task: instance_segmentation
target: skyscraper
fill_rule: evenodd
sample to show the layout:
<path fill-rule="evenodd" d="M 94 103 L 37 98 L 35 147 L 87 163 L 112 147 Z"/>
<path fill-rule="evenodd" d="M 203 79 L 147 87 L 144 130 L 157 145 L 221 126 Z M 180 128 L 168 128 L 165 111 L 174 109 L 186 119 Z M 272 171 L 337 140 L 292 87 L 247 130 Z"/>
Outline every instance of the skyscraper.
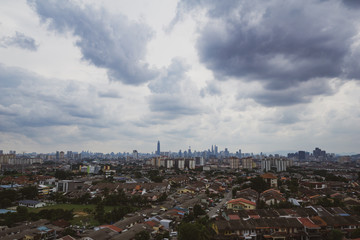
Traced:
<path fill-rule="evenodd" d="M 156 154 L 159 155 L 160 155 L 160 142 L 158 139 L 157 145 L 157 149 Z"/>
<path fill-rule="evenodd" d="M 305 151 L 298 151 L 298 159 L 301 160 L 305 160 L 306 158 Z"/>

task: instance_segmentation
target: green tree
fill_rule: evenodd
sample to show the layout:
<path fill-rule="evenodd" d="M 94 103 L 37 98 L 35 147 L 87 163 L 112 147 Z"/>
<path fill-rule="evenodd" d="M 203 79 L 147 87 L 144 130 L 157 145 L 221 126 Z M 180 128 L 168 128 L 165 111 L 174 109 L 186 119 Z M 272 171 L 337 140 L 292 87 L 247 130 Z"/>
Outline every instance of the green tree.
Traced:
<path fill-rule="evenodd" d="M 72 173 L 68 171 L 60 170 L 56 170 L 55 173 L 55 178 L 62 180 L 68 179 L 72 179 Z"/>
<path fill-rule="evenodd" d="M 101 224 L 104 222 L 105 218 L 105 213 L 104 206 L 101 201 L 100 203 L 97 204 L 95 210 L 95 219 L 99 221 L 100 225 Z"/>
<path fill-rule="evenodd" d="M 13 202 L 19 199 L 19 195 L 17 191 L 13 190 L 3 190 L 1 191 L 0 192 L 0 207 L 2 208 L 6 208 L 11 206 Z"/>
<path fill-rule="evenodd" d="M 18 206 L 16 210 L 17 212 L 16 211 L 17 217 L 17 221 L 19 222 L 27 220 L 29 216 L 28 210 L 27 208 L 22 206 Z"/>
<path fill-rule="evenodd" d="M 360 238 L 360 228 L 358 228 L 351 233 L 351 237 L 352 239 L 359 238 Z"/>
<path fill-rule="evenodd" d="M 142 178 L 142 176 L 141 172 L 138 171 L 134 173 L 135 178 Z"/>
<path fill-rule="evenodd" d="M 28 199 L 32 200 L 37 198 L 38 194 L 38 190 L 36 186 L 27 186 L 29 187 L 24 187 L 21 189 L 20 190 L 21 198 L 24 199 Z"/>
<path fill-rule="evenodd" d="M 205 215 L 206 213 L 199 204 L 198 204 L 194 205 L 193 211 L 194 213 L 195 218 L 196 218 L 201 215 Z"/>
<path fill-rule="evenodd" d="M 258 176 L 254 178 L 253 178 L 249 181 L 251 181 L 250 187 L 258 192 L 260 192 L 260 193 L 268 189 L 269 189 L 269 188 L 268 184 L 264 181 L 264 179 L 259 176 Z"/>
<path fill-rule="evenodd" d="M 207 228 L 203 225 L 199 223 L 181 223 L 178 228 L 179 238 L 177 239 L 182 240 L 203 240 L 208 239 L 210 238 L 210 234 Z"/>
<path fill-rule="evenodd" d="M 167 195 L 165 191 L 164 193 L 162 193 L 158 200 L 160 202 L 162 202 L 166 200 L 167 199 Z"/>
<path fill-rule="evenodd" d="M 344 234 L 339 230 L 335 229 L 333 230 L 332 230 L 329 234 L 327 239 L 332 240 L 342 240 L 344 236 Z"/>
<path fill-rule="evenodd" d="M 140 231 L 142 232 L 136 233 L 135 238 L 135 240 L 148 240 L 150 239 L 150 235 L 149 232 L 148 232 L 144 230 Z"/>
<path fill-rule="evenodd" d="M 62 233 L 63 236 L 69 235 L 73 237 L 78 237 L 76 231 L 70 228 L 66 228 Z"/>

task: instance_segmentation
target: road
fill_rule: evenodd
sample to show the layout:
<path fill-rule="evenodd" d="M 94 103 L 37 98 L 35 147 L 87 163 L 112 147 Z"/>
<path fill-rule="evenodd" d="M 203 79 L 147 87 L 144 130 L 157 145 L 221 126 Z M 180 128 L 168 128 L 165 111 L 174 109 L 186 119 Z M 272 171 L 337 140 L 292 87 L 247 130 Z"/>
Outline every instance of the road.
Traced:
<path fill-rule="evenodd" d="M 216 214 L 218 214 L 217 211 L 218 210 L 222 207 L 223 207 L 226 202 L 232 199 L 232 192 L 230 191 L 224 195 L 224 197 L 220 203 L 219 203 L 210 210 L 207 214 L 210 218 L 211 217 Z"/>

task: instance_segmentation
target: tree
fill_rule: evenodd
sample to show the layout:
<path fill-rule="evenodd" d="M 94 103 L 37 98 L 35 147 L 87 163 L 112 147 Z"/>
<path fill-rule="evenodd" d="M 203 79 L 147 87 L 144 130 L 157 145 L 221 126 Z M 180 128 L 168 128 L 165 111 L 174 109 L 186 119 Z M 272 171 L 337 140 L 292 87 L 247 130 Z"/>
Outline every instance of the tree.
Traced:
<path fill-rule="evenodd" d="M 268 208 L 268 207 L 265 202 L 266 201 L 260 200 L 258 200 L 256 207 L 258 209 L 263 209 Z"/>
<path fill-rule="evenodd" d="M 179 234 L 179 240 L 203 240 L 208 239 L 210 238 L 210 234 L 207 228 L 203 225 L 199 223 L 181 223 L 179 226 L 178 230 Z"/>
<path fill-rule="evenodd" d="M 258 192 L 262 192 L 268 189 L 269 188 L 267 183 L 266 183 L 264 179 L 259 176 L 258 176 L 254 178 L 253 178 L 249 181 L 251 181 L 250 187 Z"/>
<path fill-rule="evenodd" d="M 17 221 L 19 222 L 27 220 L 29 216 L 28 211 L 28 209 L 27 208 L 22 206 L 18 206 L 16 210 L 17 212 L 16 211 L 17 215 Z"/>
<path fill-rule="evenodd" d="M 206 213 L 199 204 L 198 204 L 194 205 L 194 206 L 193 210 L 195 218 L 201 215 L 205 215 Z"/>
<path fill-rule="evenodd" d="M 30 186 L 26 187 L 22 187 L 24 188 L 20 189 L 20 192 L 22 199 L 30 199 L 32 200 L 37 198 L 38 194 L 38 190 L 36 186 Z"/>
<path fill-rule="evenodd" d="M 141 172 L 138 171 L 134 173 L 135 178 L 142 178 L 142 176 Z"/>
<path fill-rule="evenodd" d="M 142 232 L 136 233 L 135 238 L 135 240 L 148 240 L 150 239 L 150 235 L 149 232 L 148 232 L 144 230 L 140 231 Z"/>
<path fill-rule="evenodd" d="M 332 240 L 342 240 L 344 236 L 344 234 L 339 230 L 336 229 L 332 230 L 329 234 L 329 235 L 327 239 Z"/>
<path fill-rule="evenodd" d="M 70 228 L 66 228 L 62 233 L 63 236 L 69 235 L 73 237 L 78 237 L 76 231 Z"/>
<path fill-rule="evenodd" d="M 68 179 L 72 179 L 72 173 L 67 171 L 60 170 L 56 170 L 55 173 L 55 178 L 62 180 Z"/>
<path fill-rule="evenodd" d="M 6 208 L 11 206 L 14 201 L 18 200 L 19 195 L 18 194 L 15 190 L 2 190 L 4 191 L 0 191 L 0 207 L 2 208 Z"/>
<path fill-rule="evenodd" d="M 101 201 L 100 203 L 97 204 L 95 210 L 95 219 L 99 221 L 100 225 L 101 224 L 104 222 L 105 218 L 105 213 L 104 206 Z"/>
<path fill-rule="evenodd" d="M 162 193 L 158 200 L 160 202 L 162 202 L 166 200 L 167 199 L 167 195 L 165 191 L 164 193 Z"/>
<path fill-rule="evenodd" d="M 360 238 L 360 228 L 358 228 L 351 233 L 351 237 L 352 239 L 359 238 Z"/>

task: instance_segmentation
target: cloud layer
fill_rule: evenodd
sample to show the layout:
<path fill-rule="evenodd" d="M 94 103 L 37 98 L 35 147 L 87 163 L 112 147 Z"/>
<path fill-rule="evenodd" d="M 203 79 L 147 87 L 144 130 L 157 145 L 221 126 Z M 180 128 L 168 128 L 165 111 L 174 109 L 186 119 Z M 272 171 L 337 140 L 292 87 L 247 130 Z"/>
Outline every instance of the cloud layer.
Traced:
<path fill-rule="evenodd" d="M 45 1 L 37 0 L 17 1 L 5 0 L 0 3 L 0 149 L 50 152 L 58 150 L 117 152 L 129 151 L 153 152 L 159 139 L 164 151 L 176 151 L 180 149 L 205 150 L 215 143 L 222 150 L 226 147 L 233 152 L 240 149 L 244 152 L 273 152 L 279 150 L 311 150 L 316 146 L 331 152 L 357 152 L 360 133 L 360 66 L 360 18 L 358 1 L 348 0 L 281 0 L 221 1 L 213 0 L 145 1 L 90 0 L 84 1 Z"/>
<path fill-rule="evenodd" d="M 2 37 L 4 38 L 0 39 L 0 46 L 4 47 L 8 47 L 12 46 L 17 47 L 28 50 L 32 51 L 36 51 L 38 49 L 38 45 L 34 39 L 22 33 L 18 32 L 16 32 L 14 36 Z"/>
<path fill-rule="evenodd" d="M 146 82 L 152 79 L 157 75 L 157 71 L 153 69 L 144 60 L 146 53 L 146 47 L 153 34 L 152 30 L 144 23 L 131 21 L 125 16 L 121 14 L 113 16 L 103 9 L 95 9 L 88 5 L 82 7 L 76 4 L 72 1 L 50 1 L 28 0 L 28 4 L 35 10 L 43 22 L 47 22 L 50 29 L 59 33 L 63 33 L 70 32 L 78 38 L 76 45 L 80 48 L 83 59 L 100 68 L 105 68 L 110 79 L 116 81 L 120 81 L 127 84 L 136 85 Z"/>
<path fill-rule="evenodd" d="M 359 56 L 359 48 L 354 46 L 357 42 L 358 29 L 355 20 L 359 18 L 350 10 L 337 1 L 290 1 L 275 0 L 271 1 L 229 1 L 225 5 L 217 1 L 181 1 L 178 6 L 178 15 L 176 19 L 187 11 L 198 12 L 205 10 L 207 16 L 204 24 L 199 29 L 199 37 L 196 45 L 200 60 L 208 69 L 212 70 L 218 80 L 225 80 L 231 78 L 239 79 L 243 81 L 260 81 L 266 92 L 252 96 L 260 103 L 267 105 L 289 105 L 304 102 L 309 96 L 325 94 L 329 94 L 329 86 L 324 79 L 339 78 L 359 78 L 359 63 L 355 60 L 355 56 Z M 308 87 L 307 92 L 302 86 L 306 81 L 317 87 L 316 91 Z M 300 86 L 301 90 L 294 97 L 292 88 Z M 325 12 L 331 14 L 321 17 Z"/>

